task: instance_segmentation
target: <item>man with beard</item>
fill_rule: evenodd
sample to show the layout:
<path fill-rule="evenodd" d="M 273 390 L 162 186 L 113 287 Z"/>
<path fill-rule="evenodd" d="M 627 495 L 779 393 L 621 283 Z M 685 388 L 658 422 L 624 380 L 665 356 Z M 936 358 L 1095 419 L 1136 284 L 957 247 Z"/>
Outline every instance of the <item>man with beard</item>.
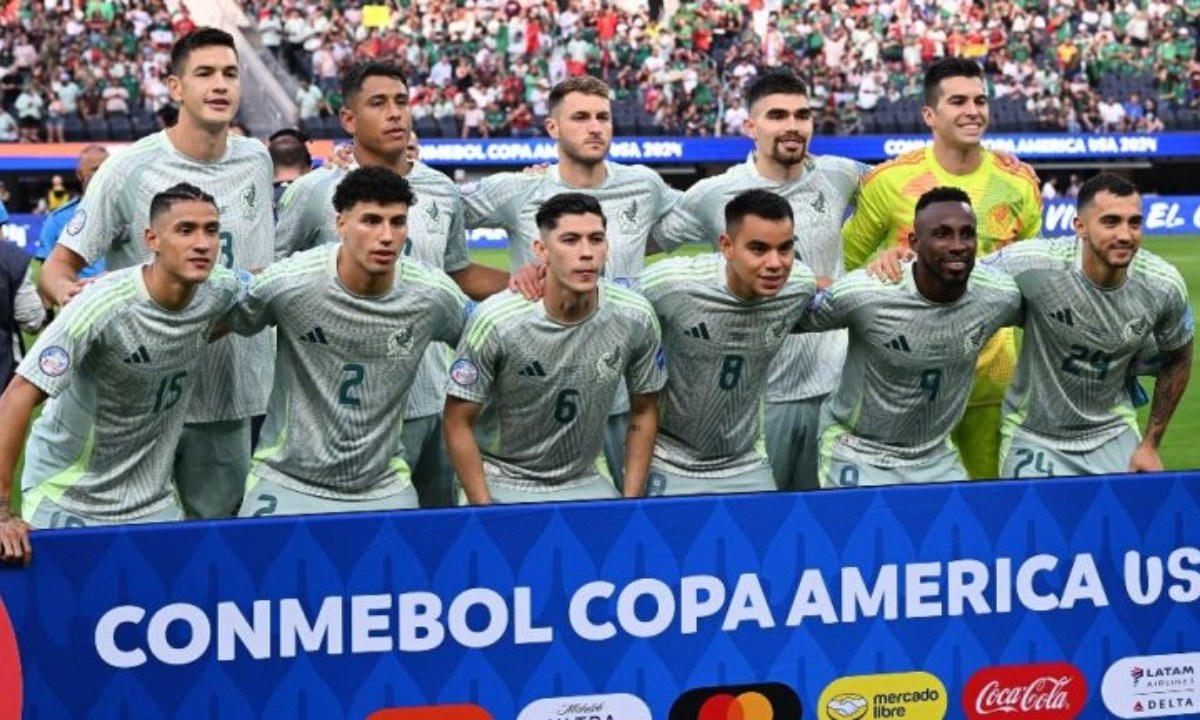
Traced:
<path fill-rule="evenodd" d="M 922 194 L 915 207 L 914 226 L 906 243 L 916 252 L 916 261 L 905 266 L 899 283 L 892 284 L 870 277 L 864 269 L 850 273 L 826 290 L 800 325 L 807 330 L 848 329 L 850 335 L 846 366 L 841 384 L 821 410 L 819 481 L 822 487 L 847 487 L 964 480 L 966 473 L 950 435 L 966 408 L 976 362 L 985 342 L 1000 328 L 1021 322 L 1021 292 L 1008 276 L 975 266 L 976 220 L 967 194 L 960 189 L 939 187 Z"/>
<path fill-rule="evenodd" d="M 533 243 L 539 236 L 535 216 L 542 201 L 562 192 L 582 192 L 598 199 L 607 221 L 608 256 L 603 274 L 614 283 L 626 285 L 643 270 L 650 230 L 672 207 L 681 193 L 667 186 L 657 172 L 644 166 L 619 164 L 605 160 L 613 138 L 612 110 L 609 87 L 601 80 L 586 75 L 565 80 L 551 89 L 546 130 L 557 143 L 558 163 L 542 174 L 500 173 L 463 188 L 467 227 L 500 227 L 508 233 L 511 254 L 510 267 L 515 269 L 537 260 Z M 620 489 L 628 411 L 626 393 L 620 390 L 606 429 L 604 456 L 616 486 Z"/>
<path fill-rule="evenodd" d="M 842 244 L 840 230 L 847 208 L 853 201 L 864 165 L 844 158 L 808 154 L 808 145 L 813 133 L 813 114 L 804 84 L 784 69 L 759 76 L 747 87 L 745 133 L 755 141 L 755 149 L 746 162 L 718 176 L 703 179 L 687 191 L 677 205 L 655 228 L 651 237 L 666 251 L 685 243 L 714 243 L 724 231 L 724 206 L 741 191 L 753 188 L 768 189 L 788 199 L 797 222 L 795 255 L 825 282 L 842 276 Z M 764 424 L 767 453 L 779 489 L 791 490 L 816 489 L 817 427 L 820 406 L 826 396 L 836 388 L 845 359 L 846 337 L 842 330 L 828 333 L 788 336 L 770 368 Z"/>

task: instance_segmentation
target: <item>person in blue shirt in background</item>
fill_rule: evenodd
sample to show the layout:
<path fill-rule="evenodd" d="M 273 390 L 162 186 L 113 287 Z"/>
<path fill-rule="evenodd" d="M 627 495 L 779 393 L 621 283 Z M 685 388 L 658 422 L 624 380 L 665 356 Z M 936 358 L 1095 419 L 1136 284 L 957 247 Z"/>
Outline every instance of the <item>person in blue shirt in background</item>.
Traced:
<path fill-rule="evenodd" d="M 91 179 L 109 155 L 104 147 L 97 145 L 89 145 L 83 149 L 79 155 L 76 172 L 82 187 L 80 195 L 72 199 L 57 209 L 48 216 L 42 227 L 34 254 L 38 260 L 44 262 L 51 252 L 65 229 L 69 232 L 78 205 Z M 102 258 L 94 264 L 81 271 L 79 277 L 84 278 L 93 277 L 105 272 L 105 262 Z M 82 227 L 83 217 L 78 224 Z"/>

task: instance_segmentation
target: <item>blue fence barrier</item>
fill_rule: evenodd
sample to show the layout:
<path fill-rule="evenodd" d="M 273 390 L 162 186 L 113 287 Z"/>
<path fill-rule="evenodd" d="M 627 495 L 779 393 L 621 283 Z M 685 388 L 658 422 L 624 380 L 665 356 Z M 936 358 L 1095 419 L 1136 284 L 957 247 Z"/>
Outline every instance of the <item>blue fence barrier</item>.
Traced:
<path fill-rule="evenodd" d="M 1164 474 L 766 495 L 608 502 L 36 532 L 33 566 L 0 572 L 0 717 L 73 718 L 330 718 L 708 720 L 713 719 L 1038 718 L 1186 716 L 1200 710 L 1200 474 Z"/>

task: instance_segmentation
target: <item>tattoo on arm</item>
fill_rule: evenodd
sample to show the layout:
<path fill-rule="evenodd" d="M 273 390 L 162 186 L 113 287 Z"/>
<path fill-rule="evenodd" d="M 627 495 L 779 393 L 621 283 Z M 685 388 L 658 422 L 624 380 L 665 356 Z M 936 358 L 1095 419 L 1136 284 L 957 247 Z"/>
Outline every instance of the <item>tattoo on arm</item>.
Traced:
<path fill-rule="evenodd" d="M 1190 340 L 1184 347 L 1164 354 L 1162 366 L 1156 382 L 1145 436 L 1152 446 L 1157 447 L 1160 443 L 1170 420 L 1188 384 L 1192 359 L 1193 347 Z"/>

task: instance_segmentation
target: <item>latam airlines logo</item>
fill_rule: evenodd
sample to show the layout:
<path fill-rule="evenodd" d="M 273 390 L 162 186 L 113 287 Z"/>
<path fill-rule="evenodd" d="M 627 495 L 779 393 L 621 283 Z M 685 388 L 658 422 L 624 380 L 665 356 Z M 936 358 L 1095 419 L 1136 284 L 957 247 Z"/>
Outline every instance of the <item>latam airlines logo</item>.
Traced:
<path fill-rule="evenodd" d="M 1200 714 L 1200 653 L 1181 653 L 1177 654 L 1123 658 L 1110 666 L 1103 678 L 1101 692 L 1106 708 L 1116 716 L 1127 719 L 1195 715 Z"/>
<path fill-rule="evenodd" d="M 993 717 L 1017 717 L 1033 720 L 1073 720 L 1081 711 L 1086 701 L 1088 690 L 1084 677 L 1074 665 L 1062 662 L 984 668 L 974 674 L 965 685 L 962 698 L 965 714 L 969 720 L 980 720 Z"/>

